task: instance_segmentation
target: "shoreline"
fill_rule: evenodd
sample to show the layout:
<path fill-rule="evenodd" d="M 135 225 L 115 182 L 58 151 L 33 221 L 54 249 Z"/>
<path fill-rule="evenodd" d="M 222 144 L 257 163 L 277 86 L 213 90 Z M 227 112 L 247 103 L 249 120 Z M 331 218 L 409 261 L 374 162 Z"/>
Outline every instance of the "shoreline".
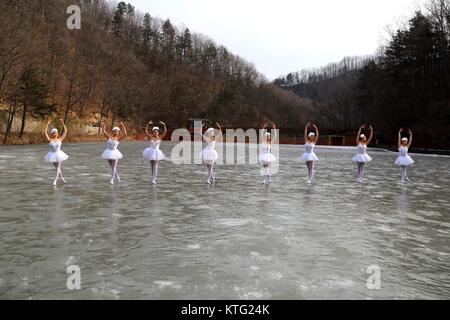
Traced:
<path fill-rule="evenodd" d="M 433 149 L 417 148 L 411 147 L 408 151 L 408 153 L 413 154 L 420 154 L 435 155 L 439 155 L 450 156 L 450 150 Z M 393 152 L 398 152 L 398 147 L 396 146 L 377 146 L 379 147 L 374 147 L 374 149 L 382 149 Z"/>
<path fill-rule="evenodd" d="M 76 143 L 105 143 L 105 137 L 101 136 L 88 136 L 88 138 L 85 136 L 74 136 L 66 138 L 65 143 L 71 144 Z M 409 151 L 410 154 L 416 154 L 437 155 L 450 156 L 450 150 L 433 149 L 417 148 L 411 148 Z M 0 142 L 0 147 L 10 147 L 40 145 L 44 145 L 48 143 L 43 139 L 35 140 L 23 139 L 29 142 L 27 143 L 21 141 L 17 141 L 4 144 Z M 369 147 L 369 149 L 391 152 L 395 153 L 399 152 L 397 146 L 377 146 L 375 147 Z M 318 144 L 316 148 L 350 149 L 355 148 L 351 146 L 329 145 L 324 145 Z M 131 142 L 145 142 L 148 140 L 140 135 L 136 135 L 136 136 L 125 138 L 122 142 L 130 141 Z M 295 145 L 302 146 L 302 143 L 296 143 L 283 141 L 280 145 Z M 171 142 L 168 138 L 164 142 Z"/>

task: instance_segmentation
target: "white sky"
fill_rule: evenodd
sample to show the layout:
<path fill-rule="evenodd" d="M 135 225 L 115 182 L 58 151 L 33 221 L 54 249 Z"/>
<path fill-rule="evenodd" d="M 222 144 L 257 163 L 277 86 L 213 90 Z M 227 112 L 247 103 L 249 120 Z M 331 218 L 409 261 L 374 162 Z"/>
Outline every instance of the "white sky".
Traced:
<path fill-rule="evenodd" d="M 199 32 L 212 38 L 216 43 L 224 45 L 234 53 L 255 64 L 256 68 L 269 79 L 273 79 L 280 75 L 305 68 L 316 67 L 339 61 L 345 56 L 364 55 L 374 53 L 385 35 L 385 26 L 396 26 L 397 21 L 406 21 L 424 0 L 127 0 L 142 12 L 149 12 L 153 17 L 168 18 L 176 25 L 185 25 L 193 32 Z"/>

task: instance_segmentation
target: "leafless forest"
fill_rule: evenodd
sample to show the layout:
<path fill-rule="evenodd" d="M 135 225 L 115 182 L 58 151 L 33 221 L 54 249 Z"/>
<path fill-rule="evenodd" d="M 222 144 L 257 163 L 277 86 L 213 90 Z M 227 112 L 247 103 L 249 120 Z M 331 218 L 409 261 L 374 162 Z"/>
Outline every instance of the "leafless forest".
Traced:
<path fill-rule="evenodd" d="M 0 6 L 0 127 L 4 144 L 14 134 L 20 139 L 27 130 L 30 121 L 38 122 L 48 117 L 62 117 L 69 125 L 84 123 L 94 126 L 107 117 L 111 124 L 120 120 L 128 123 L 134 133 L 140 132 L 149 119 L 163 120 L 171 128 L 186 127 L 190 118 L 207 118 L 226 127 L 257 127 L 267 119 L 274 120 L 280 128 L 298 129 L 300 135 L 305 122 L 312 120 L 329 133 L 353 132 L 362 122 L 371 123 L 377 130 L 378 144 L 393 144 L 399 126 L 414 129 L 417 144 L 427 148 L 448 148 L 450 124 L 450 6 L 448 0 L 430 0 L 423 12 L 417 12 L 404 29 L 393 32 L 391 41 L 375 56 L 345 58 L 339 63 L 333 63 L 322 68 L 294 72 L 271 82 L 264 78 L 252 64 L 206 36 L 153 17 L 158 13 L 140 13 L 130 4 L 105 0 L 2 0 Z M 82 10 L 82 29 L 70 31 L 66 25 L 68 5 L 78 4 Z M 12 132 L 14 122 L 20 122 L 20 130 Z"/>
<path fill-rule="evenodd" d="M 424 148 L 450 149 L 450 2 L 446 0 L 430 0 L 425 5 L 423 12 L 417 11 L 403 28 L 392 32 L 390 41 L 379 50 L 379 54 L 371 57 L 358 57 L 346 58 L 339 63 L 334 63 L 322 68 L 293 72 L 274 81 L 278 86 L 315 101 L 326 118 L 325 126 L 332 128 L 336 131 L 347 131 L 363 122 L 370 123 L 376 128 L 379 144 L 395 145 L 397 132 L 400 127 L 411 128 L 415 133 L 415 145 Z"/>

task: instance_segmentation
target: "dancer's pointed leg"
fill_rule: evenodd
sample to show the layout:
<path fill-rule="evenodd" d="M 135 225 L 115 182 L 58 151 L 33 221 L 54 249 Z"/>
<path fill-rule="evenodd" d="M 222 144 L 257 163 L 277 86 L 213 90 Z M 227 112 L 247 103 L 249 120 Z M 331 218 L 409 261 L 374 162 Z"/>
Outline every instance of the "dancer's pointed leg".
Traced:
<path fill-rule="evenodd" d="M 118 164 L 119 160 L 114 160 L 114 164 L 115 178 L 118 180 L 116 181 L 120 183 L 121 180 L 118 172 Z"/>
<path fill-rule="evenodd" d="M 359 161 L 357 164 L 357 180 L 361 179 L 360 178 L 361 167 Z"/>
<path fill-rule="evenodd" d="M 54 178 L 53 185 L 56 186 L 57 184 L 57 183 L 60 173 L 60 167 L 61 163 L 54 163 L 54 165 L 56 173 L 55 180 Z"/>
<path fill-rule="evenodd" d="M 62 171 L 62 163 L 59 163 L 59 176 L 62 182 L 65 183 L 66 183 L 66 181 L 63 176 Z"/>
<path fill-rule="evenodd" d="M 362 163 L 361 168 L 361 180 L 362 182 L 364 178 L 365 168 L 365 163 Z"/>
<path fill-rule="evenodd" d="M 407 166 L 405 166 L 404 171 L 404 176 L 406 181 L 409 182 L 410 182 L 410 179 L 408 178 L 407 171 Z"/>
<path fill-rule="evenodd" d="M 312 181 L 312 168 L 311 163 L 313 162 L 309 161 L 305 164 L 307 165 L 308 173 L 308 183 L 311 183 Z"/>
<path fill-rule="evenodd" d="M 211 166 L 211 181 L 214 182 L 215 182 L 214 166 L 214 162 Z"/>
<path fill-rule="evenodd" d="M 358 179 L 357 177 L 358 182 L 362 183 L 363 182 L 364 168 L 364 163 L 362 162 L 358 162 Z"/>
<path fill-rule="evenodd" d="M 267 181 L 268 183 L 272 183 L 272 178 L 270 174 L 270 162 L 266 167 L 266 173 Z"/>
<path fill-rule="evenodd" d="M 402 183 L 408 182 L 410 181 L 407 176 L 407 166 L 402 166 Z"/>
<path fill-rule="evenodd" d="M 158 163 L 157 161 L 153 161 L 151 162 L 152 166 L 152 184 L 156 184 L 157 173 L 157 169 Z"/>
<path fill-rule="evenodd" d="M 264 164 L 263 163 L 263 167 L 262 170 L 264 178 L 263 183 L 264 184 L 265 184 L 269 183 L 268 172 L 268 165 Z"/>
<path fill-rule="evenodd" d="M 211 184 L 212 168 L 213 167 L 209 164 L 207 164 L 208 174 L 208 178 L 207 183 L 210 184 Z"/>
<path fill-rule="evenodd" d="M 111 179 L 110 183 L 113 184 L 114 184 L 115 175 L 116 173 L 115 174 L 115 169 L 114 160 L 108 160 L 108 162 L 111 167 L 112 172 L 111 175 Z"/>
<path fill-rule="evenodd" d="M 153 181 L 154 173 L 154 169 L 153 162 L 151 159 L 150 163 L 151 173 L 151 181 Z"/>

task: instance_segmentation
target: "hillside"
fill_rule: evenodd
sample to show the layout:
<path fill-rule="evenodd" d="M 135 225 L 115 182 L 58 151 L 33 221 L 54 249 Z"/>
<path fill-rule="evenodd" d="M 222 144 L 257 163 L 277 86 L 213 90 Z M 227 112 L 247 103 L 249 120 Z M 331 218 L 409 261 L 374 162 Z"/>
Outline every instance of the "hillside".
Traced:
<path fill-rule="evenodd" d="M 0 2 L 0 98 L 4 107 L 0 115 L 3 138 L 32 136 L 38 126 L 31 123 L 42 123 L 46 117 L 63 117 L 69 125 L 96 125 L 106 117 L 111 124 L 119 120 L 126 122 L 134 133 L 140 132 L 149 119 L 163 120 L 172 128 L 185 127 L 190 118 L 207 118 L 231 127 L 257 127 L 266 119 L 273 119 L 280 127 L 295 127 L 314 117 L 316 112 L 311 101 L 282 90 L 267 81 L 251 64 L 204 35 L 192 32 L 187 28 L 178 28 L 168 20 L 163 21 L 152 17 L 151 13 L 139 13 L 132 5 L 104 0 L 89 1 L 55 0 L 9 0 Z M 82 9 L 81 30 L 69 30 L 66 25 L 66 8 L 77 3 Z"/>

